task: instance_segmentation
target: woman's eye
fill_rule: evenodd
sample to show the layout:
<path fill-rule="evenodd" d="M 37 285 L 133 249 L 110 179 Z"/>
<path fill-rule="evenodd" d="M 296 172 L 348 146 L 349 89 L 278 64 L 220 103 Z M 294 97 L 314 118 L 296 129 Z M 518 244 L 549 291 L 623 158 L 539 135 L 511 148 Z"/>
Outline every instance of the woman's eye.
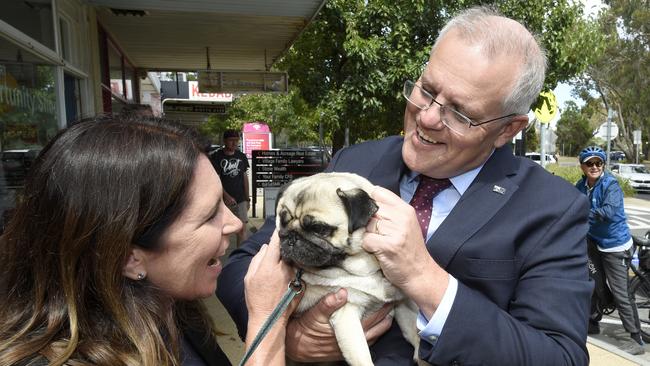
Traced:
<path fill-rule="evenodd" d="M 220 209 L 216 209 L 218 210 L 215 210 L 212 214 L 206 221 L 206 222 L 211 221 L 218 215 Z"/>

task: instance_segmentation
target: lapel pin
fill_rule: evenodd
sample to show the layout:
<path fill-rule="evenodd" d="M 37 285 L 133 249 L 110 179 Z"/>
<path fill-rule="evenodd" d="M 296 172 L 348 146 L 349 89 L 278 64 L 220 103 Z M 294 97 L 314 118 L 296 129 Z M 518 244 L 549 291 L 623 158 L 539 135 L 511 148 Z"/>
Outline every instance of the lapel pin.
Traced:
<path fill-rule="evenodd" d="M 496 185 L 495 184 L 493 188 L 493 192 L 494 192 L 498 193 L 502 195 L 505 194 L 506 190 L 506 189 L 500 186 Z"/>

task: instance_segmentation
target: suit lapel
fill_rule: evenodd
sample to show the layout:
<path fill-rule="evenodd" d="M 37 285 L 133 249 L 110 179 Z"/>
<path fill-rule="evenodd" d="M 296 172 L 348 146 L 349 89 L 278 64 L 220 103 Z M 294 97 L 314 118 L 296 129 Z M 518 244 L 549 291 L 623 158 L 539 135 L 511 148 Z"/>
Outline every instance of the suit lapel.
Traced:
<path fill-rule="evenodd" d="M 490 220 L 509 200 L 519 187 L 508 177 L 516 174 L 517 162 L 509 147 L 503 147 L 496 150 L 483 167 L 475 180 L 461 197 L 459 201 L 428 242 L 427 247 L 430 253 L 441 267 L 446 268 L 449 263 L 461 246 Z"/>
<path fill-rule="evenodd" d="M 403 138 L 398 139 L 392 139 L 390 144 L 381 158 L 381 163 L 376 165 L 372 170 L 368 176 L 367 179 L 374 184 L 378 185 L 390 190 L 399 196 L 400 190 L 399 186 L 401 177 L 406 170 L 407 169 L 402 158 L 402 152 Z"/>

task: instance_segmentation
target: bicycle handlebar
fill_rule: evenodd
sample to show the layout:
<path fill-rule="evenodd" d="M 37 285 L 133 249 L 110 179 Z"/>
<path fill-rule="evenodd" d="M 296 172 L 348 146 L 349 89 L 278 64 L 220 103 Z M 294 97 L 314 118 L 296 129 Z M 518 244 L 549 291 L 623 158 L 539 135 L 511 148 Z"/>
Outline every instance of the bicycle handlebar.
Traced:
<path fill-rule="evenodd" d="M 650 247 L 650 239 L 645 238 L 643 237 L 632 235 L 633 243 L 635 246 L 640 247 Z"/>

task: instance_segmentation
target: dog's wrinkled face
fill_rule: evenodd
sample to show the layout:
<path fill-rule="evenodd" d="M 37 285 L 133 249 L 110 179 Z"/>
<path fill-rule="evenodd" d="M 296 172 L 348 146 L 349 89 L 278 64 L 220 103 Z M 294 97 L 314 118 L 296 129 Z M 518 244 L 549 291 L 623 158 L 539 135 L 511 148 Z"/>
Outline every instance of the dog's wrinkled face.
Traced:
<path fill-rule="evenodd" d="M 284 260 L 302 267 L 325 268 L 337 265 L 347 257 L 361 251 L 361 237 L 370 218 L 377 210 L 377 206 L 362 187 L 367 188 L 371 184 L 361 177 L 339 173 L 322 173 L 294 181 L 285 187 L 278 197 L 276 211 L 276 224 L 281 242 L 281 255 Z"/>

